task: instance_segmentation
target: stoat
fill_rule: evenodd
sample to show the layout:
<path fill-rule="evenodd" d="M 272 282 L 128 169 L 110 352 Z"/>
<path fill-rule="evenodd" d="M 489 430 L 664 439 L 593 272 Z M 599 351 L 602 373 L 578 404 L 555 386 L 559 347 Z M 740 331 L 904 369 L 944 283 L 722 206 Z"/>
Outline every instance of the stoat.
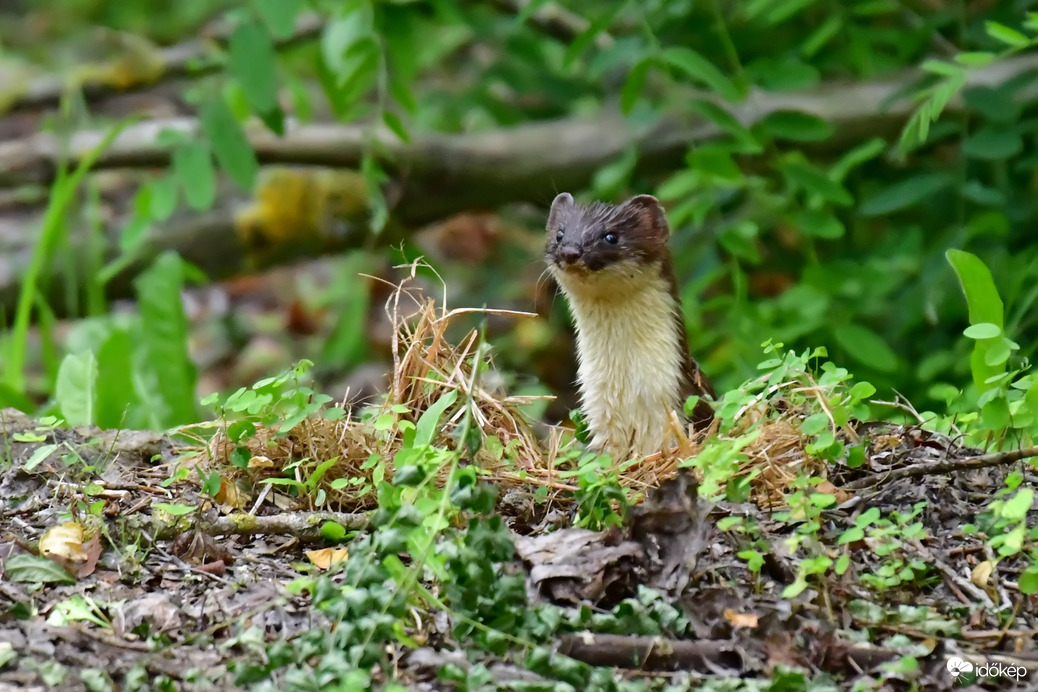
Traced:
<path fill-rule="evenodd" d="M 682 415 L 684 400 L 692 394 L 714 397 L 714 389 L 690 354 L 668 240 L 670 233 L 664 211 L 657 199 L 649 195 L 639 195 L 618 206 L 599 202 L 584 206 L 576 203 L 569 192 L 557 195 L 548 216 L 545 256 L 550 271 L 569 301 L 577 332 L 578 378 L 582 412 L 589 427 L 591 449 L 612 455 L 615 460 L 652 455 L 669 442 L 667 435 L 670 410 Z M 707 426 L 713 417 L 712 407 L 701 398 L 691 417 L 697 430 Z"/>

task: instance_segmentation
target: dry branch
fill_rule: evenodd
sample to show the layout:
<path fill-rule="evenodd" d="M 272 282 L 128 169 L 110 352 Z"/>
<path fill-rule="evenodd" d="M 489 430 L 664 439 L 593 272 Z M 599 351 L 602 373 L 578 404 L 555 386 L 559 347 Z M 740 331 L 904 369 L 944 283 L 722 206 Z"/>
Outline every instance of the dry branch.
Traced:
<path fill-rule="evenodd" d="M 370 518 L 366 513 L 346 513 L 326 512 L 294 512 L 263 516 L 258 516 L 245 513 L 237 513 L 219 517 L 213 520 L 200 519 L 191 527 L 211 535 L 234 535 L 249 536 L 263 534 L 292 536 L 302 541 L 322 541 L 321 526 L 327 522 L 334 522 L 349 530 L 361 530 L 367 528 Z M 182 517 L 175 522 L 157 531 L 156 539 L 173 539 L 185 532 Z"/>
<path fill-rule="evenodd" d="M 870 475 L 842 486 L 844 490 L 857 490 L 879 486 L 896 480 L 985 468 L 1013 463 L 1027 458 L 1038 457 L 1038 446 L 1016 450 L 1004 451 L 960 459 L 952 459 L 944 461 L 919 463 L 884 473 Z"/>
<path fill-rule="evenodd" d="M 653 126 L 640 128 L 613 112 L 605 111 L 596 117 L 554 120 L 483 132 L 445 135 L 416 133 L 412 143 L 404 143 L 384 129 L 371 134 L 371 127 L 329 124 L 289 125 L 285 137 L 279 138 L 257 125 L 249 128 L 248 136 L 261 162 L 356 168 L 376 137 L 386 153 L 385 163 L 396 171 L 406 188 L 403 208 L 418 207 L 408 215 L 428 221 L 472 205 L 487 206 L 520 199 L 541 201 L 557 189 L 584 183 L 592 172 L 634 146 L 643 165 L 656 171 L 680 160 L 689 146 L 721 135 L 719 127 L 701 117 L 674 112 L 665 115 Z M 833 149 L 865 137 L 895 133 L 916 104 L 908 95 L 924 73 L 914 69 L 887 80 L 855 84 L 826 84 L 810 91 L 790 92 L 752 91 L 745 101 L 728 109 L 744 126 L 752 126 L 776 111 L 796 111 L 820 118 L 835 126 L 835 135 L 823 145 Z M 65 148 L 58 137 L 45 131 L 21 140 L 0 143 L 0 186 L 50 182 L 65 153 L 71 165 L 98 147 L 106 133 L 100 130 L 75 133 Z M 168 128 L 194 137 L 200 126 L 193 117 L 146 122 L 127 128 L 99 158 L 96 169 L 167 166 L 170 150 L 155 140 L 159 132 Z M 1038 56 L 1032 53 L 971 71 L 965 87 L 997 86 L 1038 68 Z M 962 109 L 961 98 L 949 103 L 949 110 Z M 1021 100 L 1034 94 L 1034 87 L 1017 94 Z"/>

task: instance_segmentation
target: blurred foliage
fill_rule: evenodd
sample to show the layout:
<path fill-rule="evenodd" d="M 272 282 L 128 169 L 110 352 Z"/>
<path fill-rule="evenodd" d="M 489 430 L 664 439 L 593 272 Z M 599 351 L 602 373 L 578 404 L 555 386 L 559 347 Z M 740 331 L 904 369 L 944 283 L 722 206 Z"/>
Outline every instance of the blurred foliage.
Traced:
<path fill-rule="evenodd" d="M 820 345 L 887 396 L 893 388 L 922 407 L 943 407 L 964 389 L 975 400 L 981 391 L 971 382 L 971 341 L 962 337 L 969 310 L 945 251 L 955 249 L 974 253 L 989 269 L 1004 305 L 1003 333 L 1018 347 L 1011 353 L 1016 368 L 1038 343 L 1038 249 L 1031 226 L 1036 215 L 1037 122 L 1027 100 L 1034 91 L 1034 74 L 964 92 L 965 108 L 938 118 L 946 103 L 960 93 L 968 71 L 1031 49 L 1034 26 L 1027 1 L 951 2 L 944 0 L 663 0 L 603 2 L 553 2 L 454 2 L 450 0 L 256 0 L 231 6 L 211 0 L 165 5 L 77 0 L 37 3 L 24 0 L 19 5 L 39 20 L 41 35 L 61 38 L 94 23 L 162 43 L 187 38 L 209 19 L 225 19 L 229 37 L 220 55 L 225 70 L 189 84 L 183 97 L 201 116 L 200 137 L 162 135 L 174 152 L 172 169 L 143 188 L 122 245 L 128 253 L 145 238 L 144 225 L 167 217 L 179 204 L 203 211 L 214 203 L 218 173 L 248 190 L 260 170 L 243 134 L 242 123 L 253 115 L 278 134 L 288 118 L 383 125 L 405 141 L 427 133 L 471 132 L 617 107 L 639 125 L 698 115 L 715 123 L 724 134 L 689 148 L 684 162 L 662 177 L 639 174 L 637 152 L 630 151 L 599 171 L 583 197 L 616 200 L 636 192 L 654 192 L 667 206 L 693 350 L 722 391 L 755 373 L 762 342 L 771 339 L 798 350 Z M 777 111 L 748 128 L 731 114 L 758 91 L 810 90 L 889 77 L 919 67 L 931 76 L 912 87 L 921 105 L 902 133 L 868 126 L 884 107 L 862 94 L 861 121 L 850 126 L 793 110 Z M 382 152 L 373 137 L 361 171 L 368 190 L 376 230 L 388 222 Z M 327 19 L 317 40 L 279 51 L 298 17 L 314 11 Z M 494 256 L 476 274 L 497 285 Z M 363 329 L 363 311 L 349 304 L 355 330 Z M 10 46 L 27 50 L 14 36 L 4 35 Z"/>

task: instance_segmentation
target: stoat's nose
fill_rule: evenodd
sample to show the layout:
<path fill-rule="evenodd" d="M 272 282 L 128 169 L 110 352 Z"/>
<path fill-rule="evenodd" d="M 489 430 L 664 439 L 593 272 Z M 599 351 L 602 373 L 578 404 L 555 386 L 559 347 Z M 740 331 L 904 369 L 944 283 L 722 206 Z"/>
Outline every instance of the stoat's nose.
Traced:
<path fill-rule="evenodd" d="M 558 258 L 567 265 L 571 265 L 577 263 L 581 258 L 581 253 L 578 247 L 571 245 L 564 245 L 559 248 L 557 252 Z"/>

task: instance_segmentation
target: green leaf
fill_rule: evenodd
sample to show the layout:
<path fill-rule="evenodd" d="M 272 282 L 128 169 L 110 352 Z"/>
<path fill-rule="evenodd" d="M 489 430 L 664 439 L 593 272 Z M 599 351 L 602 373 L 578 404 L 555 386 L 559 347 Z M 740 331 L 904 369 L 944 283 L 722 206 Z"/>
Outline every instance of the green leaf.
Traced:
<path fill-rule="evenodd" d="M 989 36 L 1013 48 L 1026 48 L 1031 44 L 1031 40 L 1024 34 L 1016 30 L 994 21 L 986 21 L 985 28 Z"/>
<path fill-rule="evenodd" d="M 968 304 L 970 325 L 989 323 L 994 325 L 1000 329 L 1004 329 L 1004 306 L 990 271 L 980 258 L 970 253 L 955 249 L 946 251 L 946 258 L 956 273 Z"/>
<path fill-rule="evenodd" d="M 304 6 L 303 0 L 253 0 L 257 10 L 264 21 L 272 36 L 280 40 L 286 39 L 293 35 L 295 29 L 296 19 Z"/>
<path fill-rule="evenodd" d="M 141 320 L 139 339 L 143 363 L 154 379 L 156 386 L 151 393 L 165 408 L 159 419 L 161 427 L 171 427 L 196 421 L 198 414 L 195 404 L 195 388 L 196 372 L 188 354 L 188 326 L 181 297 L 185 269 L 179 256 L 172 252 L 166 252 L 157 259 L 152 266 L 135 280 Z"/>
<path fill-rule="evenodd" d="M 241 189 L 248 191 L 252 190 L 259 167 L 255 154 L 240 123 L 222 97 L 214 97 L 206 100 L 201 107 L 200 117 L 204 133 L 208 139 L 214 155 L 222 168 Z"/>
<path fill-rule="evenodd" d="M 989 52 L 963 52 L 955 55 L 954 60 L 959 64 L 970 67 L 981 67 L 992 63 L 997 59 L 997 55 Z"/>
<path fill-rule="evenodd" d="M 191 207 L 200 211 L 209 209 L 215 201 L 216 195 L 216 178 L 208 146 L 199 142 L 192 142 L 176 149 L 173 154 L 173 169 Z"/>
<path fill-rule="evenodd" d="M 347 534 L 345 527 L 338 523 L 329 521 L 322 524 L 320 530 L 322 537 L 326 540 L 334 542 L 341 541 Z"/>
<path fill-rule="evenodd" d="M 47 583 L 74 584 L 75 580 L 68 572 L 51 560 L 26 553 L 19 553 L 8 558 L 4 561 L 3 570 L 5 578 L 11 582 L 30 583 L 36 584 Z"/>
<path fill-rule="evenodd" d="M 714 103 L 703 99 L 692 100 L 689 105 L 692 110 L 697 112 L 715 124 L 725 133 L 732 137 L 740 153 L 756 154 L 763 151 L 763 146 L 751 131 L 740 123 L 729 111 Z"/>
<path fill-rule="evenodd" d="M 152 509 L 166 512 L 174 516 L 183 516 L 191 513 L 197 510 L 196 506 L 191 506 L 179 504 L 161 503 L 156 503 L 152 505 Z"/>
<path fill-rule="evenodd" d="M 621 92 L 620 101 L 621 109 L 624 115 L 629 115 L 634 106 L 641 94 L 649 69 L 652 64 L 651 60 L 644 58 L 636 63 L 629 71 Z"/>
<path fill-rule="evenodd" d="M 151 219 L 157 221 L 163 221 L 168 219 L 176 209 L 180 187 L 176 175 L 171 172 L 150 182 L 151 191 L 149 208 Z"/>
<path fill-rule="evenodd" d="M 1015 90 L 1007 85 L 999 87 L 981 86 L 973 87 L 964 91 L 963 96 L 967 107 L 972 111 L 979 114 L 988 122 L 1008 125 L 1014 123 L 1020 116 L 1022 105 L 1015 99 Z"/>
<path fill-rule="evenodd" d="M 834 133 L 834 127 L 825 120 L 810 114 L 789 110 L 771 112 L 759 125 L 775 138 L 801 142 L 825 141 Z"/>
<path fill-rule="evenodd" d="M 34 408 L 33 404 L 25 394 L 4 382 L 0 380 L 0 409 L 8 407 L 12 407 L 27 413 L 32 412 Z M 2 426 L 2 421 L 0 421 L 0 426 Z"/>
<path fill-rule="evenodd" d="M 23 463 L 22 468 L 27 472 L 31 471 L 42 463 L 55 451 L 59 448 L 58 444 L 51 443 L 42 445 L 35 450 L 28 460 Z"/>
<path fill-rule="evenodd" d="M 882 154 L 887 145 L 884 139 L 876 137 L 854 148 L 842 156 L 830 169 L 830 176 L 840 182 L 848 175 L 850 171 Z"/>
<path fill-rule="evenodd" d="M 619 12 L 625 8 L 626 3 L 619 2 L 605 5 L 607 9 L 604 13 L 589 23 L 587 27 L 569 42 L 563 58 L 563 67 L 569 69 L 587 50 L 598 36 L 600 34 L 611 26 Z"/>
<path fill-rule="evenodd" d="M 137 410 L 141 403 L 136 391 L 133 379 L 133 369 L 127 365 L 133 362 L 134 341 L 129 331 L 122 329 L 113 329 L 98 351 L 97 358 L 98 375 L 96 400 L 97 404 L 96 423 L 101 428 L 133 427 L 137 421 L 131 414 Z"/>
<path fill-rule="evenodd" d="M 833 329 L 833 336 L 840 347 L 856 360 L 876 370 L 883 372 L 892 372 L 896 370 L 898 365 L 898 359 L 896 354 L 882 338 L 874 332 L 860 325 L 850 323 L 837 325 Z"/>
<path fill-rule="evenodd" d="M 928 199 L 954 182 L 954 176 L 948 173 L 933 173 L 917 175 L 892 185 L 874 195 L 863 203 L 860 208 L 860 212 L 865 216 L 878 216 L 888 214 L 911 207 L 924 200 Z"/>
<path fill-rule="evenodd" d="M 801 431 L 807 435 L 813 435 L 819 433 L 830 425 L 829 417 L 823 412 L 810 415 L 806 418 L 801 425 Z"/>
<path fill-rule="evenodd" d="M 977 256 L 964 251 L 954 249 L 946 251 L 946 257 L 956 273 L 967 301 L 970 325 L 992 324 L 1000 330 L 1004 330 L 1004 306 L 990 272 L 987 267 Z M 974 346 L 970 361 L 974 383 L 981 393 L 987 391 L 998 385 L 990 382 L 991 377 L 1005 372 L 1006 362 L 992 364 L 988 362 L 987 354 L 992 345 L 989 341 L 978 340 Z"/>
<path fill-rule="evenodd" d="M 92 351 L 67 354 L 60 365 L 55 386 L 55 397 L 62 415 L 70 426 L 88 425 L 95 423 L 96 393 L 98 370 L 97 361 Z"/>
<path fill-rule="evenodd" d="M 726 76 L 708 60 L 692 49 L 685 47 L 672 47 L 664 50 L 660 56 L 664 63 L 678 70 L 693 80 L 703 85 L 726 100 L 732 102 L 739 102 L 744 96 L 744 91 L 733 80 Z"/>
<path fill-rule="evenodd" d="M 974 324 L 964 330 L 963 334 L 969 338 L 974 339 L 985 339 L 992 338 L 1002 335 L 1002 330 L 998 325 L 987 322 Z"/>
<path fill-rule="evenodd" d="M 452 390 L 443 395 L 422 414 L 416 424 L 414 446 L 419 447 L 431 445 L 435 437 L 438 423 L 441 416 L 457 400 L 457 390 Z"/>
<path fill-rule="evenodd" d="M 384 110 L 382 114 L 384 124 L 403 142 L 410 142 L 410 136 L 400 117 L 395 113 L 389 110 Z"/>
<path fill-rule="evenodd" d="M 806 235 L 813 237 L 825 239 L 836 239 L 842 237 L 845 233 L 845 228 L 842 222 L 827 210 L 821 209 L 817 210 L 803 210 L 796 214 L 793 219 L 794 224 Z"/>
<path fill-rule="evenodd" d="M 1004 125 L 989 125 L 982 128 L 964 141 L 962 145 L 962 152 L 971 158 L 983 160 L 998 161 L 1008 159 L 1020 153 L 1023 149 L 1024 144 L 1019 132 Z"/>
<path fill-rule="evenodd" d="M 1034 501 L 1034 489 L 1025 487 L 1018 490 L 1015 495 L 1004 503 L 1000 512 L 1001 516 L 1011 521 L 1021 522 L 1026 520 Z"/>
<path fill-rule="evenodd" d="M 1038 593 L 1038 565 L 1032 565 L 1023 571 L 1018 580 L 1018 587 L 1021 592 L 1028 595 L 1032 595 Z"/>
<path fill-rule="evenodd" d="M 790 160 L 780 164 L 781 171 L 790 183 L 810 193 L 816 194 L 826 201 L 840 205 L 849 205 L 854 201 L 849 192 L 839 183 L 834 180 L 826 173 L 803 161 Z"/>
<path fill-rule="evenodd" d="M 244 21 L 236 27 L 231 35 L 229 43 L 230 65 L 231 72 L 241 86 L 250 105 L 271 131 L 280 136 L 284 134 L 283 117 L 277 98 L 276 63 L 274 47 L 271 37 L 259 23 L 254 21 Z"/>

